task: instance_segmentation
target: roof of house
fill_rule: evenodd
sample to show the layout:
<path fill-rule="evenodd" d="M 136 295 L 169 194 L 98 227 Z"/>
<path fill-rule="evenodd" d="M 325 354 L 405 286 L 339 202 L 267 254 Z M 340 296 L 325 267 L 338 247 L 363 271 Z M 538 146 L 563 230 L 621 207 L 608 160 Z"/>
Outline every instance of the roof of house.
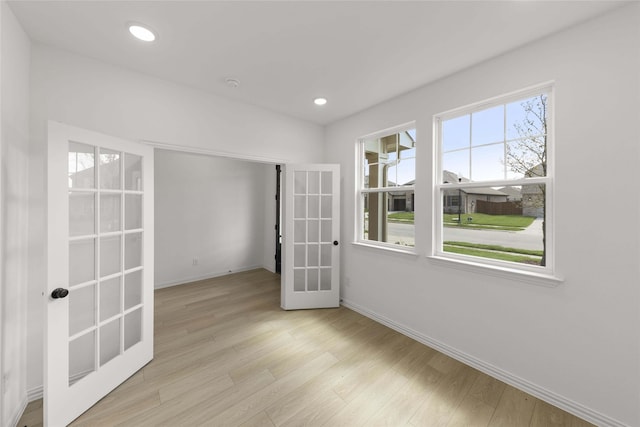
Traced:
<path fill-rule="evenodd" d="M 461 177 L 461 178 L 456 174 L 452 172 L 445 170 L 443 170 L 443 183 L 451 183 L 466 182 L 470 182 L 471 181 L 467 178 Z"/>
<path fill-rule="evenodd" d="M 537 194 L 541 194 L 543 193 L 542 188 L 543 184 L 532 184 L 528 185 L 523 185 L 522 188 L 522 194 L 525 195 Z"/>
<path fill-rule="evenodd" d="M 516 187 L 511 186 L 507 186 L 497 189 L 501 192 L 508 195 L 509 197 L 514 198 L 520 198 L 522 197 L 522 193 L 521 189 Z"/>
<path fill-rule="evenodd" d="M 493 195 L 498 196 L 507 196 L 507 194 L 495 189 L 488 187 L 474 187 L 460 190 L 467 194 Z M 459 178 L 458 175 L 450 171 L 443 170 L 443 183 L 456 183 L 458 182 L 467 183 L 472 181 L 467 178 L 463 177 Z"/>
<path fill-rule="evenodd" d="M 467 194 L 491 195 L 499 196 L 503 196 L 507 197 L 507 194 L 504 193 L 498 190 L 488 187 L 474 187 L 476 188 L 472 188 L 462 189 L 463 192 Z"/>

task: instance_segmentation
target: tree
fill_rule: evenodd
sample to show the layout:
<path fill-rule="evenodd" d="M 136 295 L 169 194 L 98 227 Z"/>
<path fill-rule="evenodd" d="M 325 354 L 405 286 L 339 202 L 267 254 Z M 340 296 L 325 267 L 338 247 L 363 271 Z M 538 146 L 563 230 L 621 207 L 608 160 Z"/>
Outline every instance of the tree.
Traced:
<path fill-rule="evenodd" d="M 525 100 L 521 104 L 525 116 L 518 122 L 514 123 L 514 128 L 518 135 L 518 139 L 507 144 L 506 151 L 506 163 L 511 171 L 524 177 L 547 176 L 547 94 L 541 95 Z M 540 265 L 546 265 L 546 187 L 542 184 L 532 186 L 538 195 L 532 202 L 542 208 L 543 224 L 543 254 Z"/>

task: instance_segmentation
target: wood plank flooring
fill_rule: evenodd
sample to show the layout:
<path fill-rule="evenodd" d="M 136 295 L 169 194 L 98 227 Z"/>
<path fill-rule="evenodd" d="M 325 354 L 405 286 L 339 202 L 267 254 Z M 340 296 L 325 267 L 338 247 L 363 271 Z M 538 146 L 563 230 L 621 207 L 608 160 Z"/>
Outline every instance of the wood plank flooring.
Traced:
<path fill-rule="evenodd" d="M 284 312 L 279 308 L 280 276 L 260 269 L 158 290 L 155 294 L 155 359 L 76 420 L 72 426 L 376 426 L 563 426 L 582 427 L 590 424 L 465 365 L 346 308 Z M 18 426 L 42 426 L 42 400 L 30 403 Z"/>

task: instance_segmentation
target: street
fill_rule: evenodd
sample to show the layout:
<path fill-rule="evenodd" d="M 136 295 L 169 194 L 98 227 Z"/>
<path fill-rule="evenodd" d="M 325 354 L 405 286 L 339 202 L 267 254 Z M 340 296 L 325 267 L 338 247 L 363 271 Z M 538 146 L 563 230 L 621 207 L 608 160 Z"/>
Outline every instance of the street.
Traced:
<path fill-rule="evenodd" d="M 528 228 L 523 231 L 510 231 L 479 229 L 475 229 L 452 227 L 444 227 L 443 241 L 458 241 L 482 244 L 498 245 L 506 247 L 512 247 L 524 249 L 539 250 L 543 250 L 542 235 L 542 219 L 536 219 Z M 407 224 L 388 222 L 388 242 L 407 245 L 411 246 L 415 246 L 415 228 L 414 224 Z"/>

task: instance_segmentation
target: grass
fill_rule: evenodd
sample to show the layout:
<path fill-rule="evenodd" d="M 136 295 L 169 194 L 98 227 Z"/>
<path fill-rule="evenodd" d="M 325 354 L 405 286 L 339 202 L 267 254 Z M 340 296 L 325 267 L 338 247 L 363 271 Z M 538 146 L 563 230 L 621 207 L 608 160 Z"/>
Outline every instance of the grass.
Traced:
<path fill-rule="evenodd" d="M 487 250 L 513 253 L 525 255 L 530 255 L 542 257 L 544 250 L 530 250 L 526 249 L 505 247 L 497 245 L 478 244 L 474 243 L 464 242 L 450 241 L 446 241 L 442 243 L 446 246 L 450 246 L 465 247 L 470 248 Z"/>
<path fill-rule="evenodd" d="M 536 265 L 540 265 L 540 258 L 536 258 L 520 254 L 507 252 L 490 251 L 478 249 L 471 247 L 465 247 L 453 246 L 445 244 L 442 249 L 446 252 L 449 252 L 485 258 L 497 259 L 499 260 Z"/>
<path fill-rule="evenodd" d="M 544 252 L 540 250 L 531 250 L 493 245 L 454 241 L 444 241 L 443 246 L 443 251 L 466 255 L 512 262 L 539 265 Z M 461 214 L 461 224 L 457 223 L 458 214 L 443 214 L 443 225 L 479 229 L 505 230 L 512 231 L 520 231 L 531 225 L 535 218 L 518 215 L 493 215 L 474 213 L 474 214 Z M 393 212 L 388 215 L 388 222 L 407 223 L 414 224 L 414 212 Z"/>
<path fill-rule="evenodd" d="M 394 212 L 389 214 L 388 215 L 388 220 L 395 222 L 410 223 L 414 223 L 414 212 Z"/>
<path fill-rule="evenodd" d="M 535 218 L 516 215 L 492 215 L 477 213 L 472 214 L 461 214 L 461 224 L 458 223 L 458 214 L 443 214 L 443 226 L 455 226 L 472 228 L 477 229 L 491 229 L 496 230 L 519 231 L 523 230 L 533 222 Z M 393 212 L 388 215 L 388 221 L 392 222 L 414 224 L 414 212 Z M 471 218 L 470 222 L 467 218 Z"/>
<path fill-rule="evenodd" d="M 520 231 L 531 225 L 535 218 L 518 215 L 492 215 L 477 213 L 471 214 L 461 214 L 461 224 L 458 223 L 458 214 L 443 214 L 443 225 L 448 226 L 456 226 L 474 228 L 480 228 L 504 230 L 516 231 Z"/>

